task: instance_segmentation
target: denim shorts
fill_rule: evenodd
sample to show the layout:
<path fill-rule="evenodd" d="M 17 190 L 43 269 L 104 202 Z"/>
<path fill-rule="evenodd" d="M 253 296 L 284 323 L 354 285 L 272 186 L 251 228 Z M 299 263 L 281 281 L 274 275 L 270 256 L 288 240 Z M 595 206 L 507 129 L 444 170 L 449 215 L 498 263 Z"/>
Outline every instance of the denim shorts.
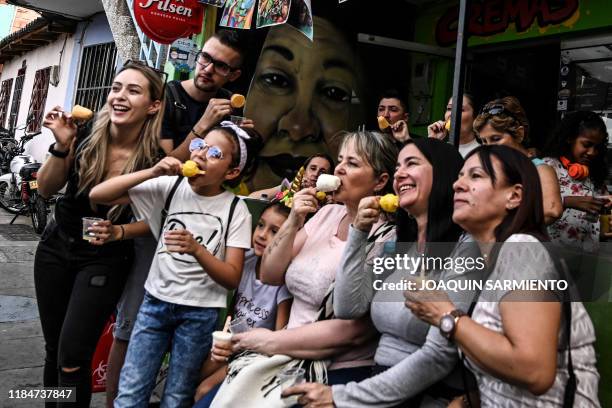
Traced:
<path fill-rule="evenodd" d="M 120 340 L 129 341 L 136 319 L 140 307 L 145 293 L 144 285 L 146 281 L 154 255 L 157 244 L 156 238 L 151 237 L 134 238 L 134 244 L 135 256 L 133 266 L 130 272 L 121 298 L 117 306 L 118 310 L 116 322 L 113 332 L 114 337 Z"/>

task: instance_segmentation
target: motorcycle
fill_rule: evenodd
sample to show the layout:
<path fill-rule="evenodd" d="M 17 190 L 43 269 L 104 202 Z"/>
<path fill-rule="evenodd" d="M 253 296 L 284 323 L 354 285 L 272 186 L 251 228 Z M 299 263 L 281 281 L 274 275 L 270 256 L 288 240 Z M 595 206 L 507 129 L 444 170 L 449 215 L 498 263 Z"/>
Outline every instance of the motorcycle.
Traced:
<path fill-rule="evenodd" d="M 42 165 L 41 163 L 37 163 L 31 155 L 24 154 L 24 144 L 42 132 L 29 134 L 25 133 L 20 140 L 17 146 L 16 154 L 11 158 L 9 166 L 10 172 L 0 175 L 0 206 L 10 213 L 15 215 L 10 224 L 14 222 L 19 215 L 30 215 L 32 220 L 32 226 L 37 234 L 41 234 L 46 226 L 48 215 L 50 211 L 48 201 L 38 194 L 37 173 Z M 5 156 L 3 160 L 9 160 Z"/>

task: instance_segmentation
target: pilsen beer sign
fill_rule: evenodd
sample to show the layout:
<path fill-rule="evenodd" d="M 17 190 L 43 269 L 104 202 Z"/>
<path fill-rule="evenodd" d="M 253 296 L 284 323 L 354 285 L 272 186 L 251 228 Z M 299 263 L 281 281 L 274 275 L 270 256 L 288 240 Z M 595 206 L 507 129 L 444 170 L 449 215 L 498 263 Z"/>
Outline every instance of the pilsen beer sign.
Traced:
<path fill-rule="evenodd" d="M 204 7 L 195 0 L 134 0 L 134 11 L 136 22 L 143 32 L 150 38 L 158 43 L 169 44 L 179 38 L 188 37 L 201 31 Z"/>
<path fill-rule="evenodd" d="M 469 10 L 467 27 L 468 35 L 479 36 L 491 36 L 506 31 L 511 23 L 515 24 L 517 32 L 523 32 L 531 27 L 537 18 L 538 26 L 542 28 L 551 25 L 564 23 L 572 17 L 579 7 L 579 0 L 487 0 L 480 2 L 472 2 Z M 436 28 L 436 42 L 442 46 L 448 46 L 456 43 L 457 34 L 458 8 L 454 7 L 447 10 L 445 14 L 439 19 Z"/>

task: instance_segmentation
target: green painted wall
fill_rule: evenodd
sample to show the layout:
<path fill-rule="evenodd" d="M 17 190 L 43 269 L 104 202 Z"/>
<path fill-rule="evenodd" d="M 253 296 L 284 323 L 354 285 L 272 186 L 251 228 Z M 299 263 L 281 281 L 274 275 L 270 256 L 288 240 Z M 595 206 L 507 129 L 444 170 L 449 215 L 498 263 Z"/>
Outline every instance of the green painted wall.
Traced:
<path fill-rule="evenodd" d="M 16 8 L 11 5 L 0 5 L 0 39 L 1 39 L 9 35 L 11 27 L 15 13 Z"/>

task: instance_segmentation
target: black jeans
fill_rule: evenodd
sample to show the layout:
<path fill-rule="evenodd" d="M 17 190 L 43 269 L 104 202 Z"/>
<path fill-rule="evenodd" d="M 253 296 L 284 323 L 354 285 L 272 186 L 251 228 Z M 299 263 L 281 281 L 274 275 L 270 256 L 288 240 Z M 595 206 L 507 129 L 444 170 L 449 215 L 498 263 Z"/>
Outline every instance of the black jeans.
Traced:
<path fill-rule="evenodd" d="M 65 235 L 55 223 L 50 223 L 44 232 L 36 252 L 34 266 L 35 287 L 46 352 L 44 372 L 44 386 L 49 386 L 76 387 L 77 403 L 68 406 L 89 407 L 91 396 L 91 361 L 99 338 L 107 320 L 113 312 L 122 293 L 133 258 L 133 250 L 130 242 L 111 243 L 103 246 L 94 246 L 83 240 Z M 61 367 L 80 369 L 69 373 L 62 371 Z M 61 402 L 56 406 L 65 406 Z M 46 406 L 55 406 L 50 403 Z"/>

